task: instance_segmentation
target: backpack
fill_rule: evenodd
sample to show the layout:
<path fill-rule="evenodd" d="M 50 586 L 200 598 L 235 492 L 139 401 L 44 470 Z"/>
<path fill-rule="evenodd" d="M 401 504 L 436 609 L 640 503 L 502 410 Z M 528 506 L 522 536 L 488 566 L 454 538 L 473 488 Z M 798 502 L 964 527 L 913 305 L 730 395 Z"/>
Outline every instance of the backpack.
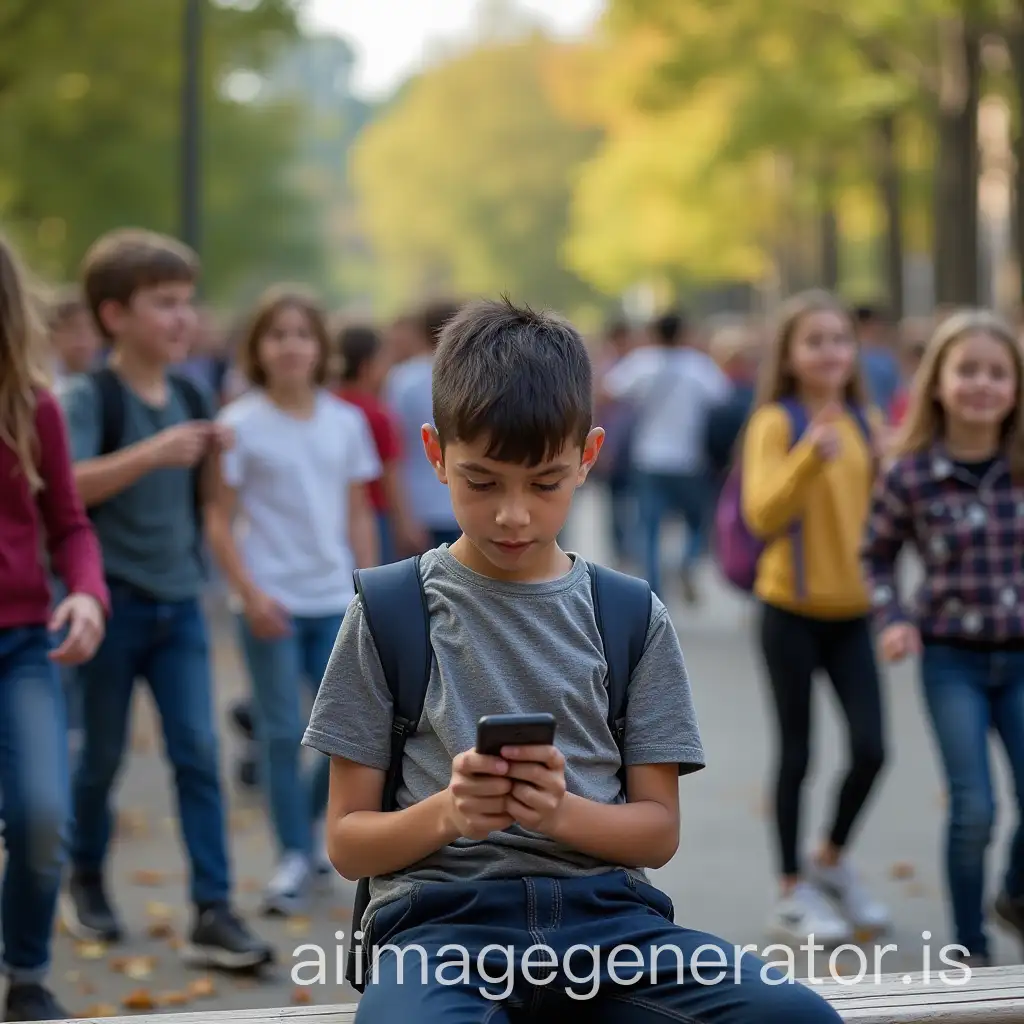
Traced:
<path fill-rule="evenodd" d="M 402 780 L 402 761 L 406 740 L 415 732 L 421 716 L 433 660 L 428 609 L 420 569 L 420 555 L 397 562 L 354 571 L 354 582 L 393 702 L 390 762 L 382 796 L 382 811 L 398 810 L 397 796 Z M 625 793 L 625 767 L 622 763 L 625 737 L 625 720 L 629 681 L 645 647 L 652 606 L 652 593 L 646 581 L 588 562 L 594 610 L 608 668 L 607 681 L 609 700 L 608 723 L 620 753 L 619 780 Z M 366 938 L 359 929 L 370 897 L 368 877 L 358 881 L 352 917 L 352 939 L 347 960 L 346 978 L 357 991 L 363 992 L 363 967 Z"/>
<path fill-rule="evenodd" d="M 759 559 L 769 543 L 778 538 L 762 539 L 754 535 L 747 526 L 742 511 L 742 454 L 735 461 L 723 484 L 715 510 L 713 530 L 713 544 L 716 560 L 726 579 L 737 588 L 751 594 L 755 584 Z M 788 533 L 792 540 L 797 593 L 803 597 L 806 591 L 805 570 L 802 548 L 802 522 L 797 518 L 779 536 Z M 796 445 L 809 426 L 809 418 L 803 405 L 793 397 L 779 402 L 789 416 L 791 431 L 790 449 Z M 848 410 L 855 419 L 869 447 L 873 446 L 871 428 L 863 409 L 848 405 Z"/>
<path fill-rule="evenodd" d="M 126 406 L 124 386 L 117 374 L 108 366 L 102 366 L 87 373 L 95 387 L 99 401 L 100 431 L 100 445 L 96 457 L 107 456 L 122 448 Z M 208 412 L 201 392 L 194 382 L 179 374 L 168 374 L 168 381 L 179 400 L 186 409 L 191 420 L 208 420 Z M 193 469 L 193 512 L 196 524 L 197 550 L 202 548 L 202 502 L 200 488 L 201 473 Z M 102 503 L 89 509 L 89 514 L 93 516 Z"/>

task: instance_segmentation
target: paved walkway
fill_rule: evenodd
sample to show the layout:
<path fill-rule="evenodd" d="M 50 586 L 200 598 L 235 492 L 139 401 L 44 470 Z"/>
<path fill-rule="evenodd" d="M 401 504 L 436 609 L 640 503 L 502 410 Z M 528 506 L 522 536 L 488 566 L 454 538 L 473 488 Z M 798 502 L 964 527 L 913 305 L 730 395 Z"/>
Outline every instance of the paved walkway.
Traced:
<path fill-rule="evenodd" d="M 122 828 L 111 863 L 112 886 L 132 938 L 116 950 L 76 944 L 64 934 L 56 939 L 53 985 L 74 1014 L 96 1016 L 134 1009 L 235 1009 L 349 1001 L 354 994 L 334 979 L 335 931 L 348 928 L 354 886 L 337 878 L 332 897 L 316 907 L 310 918 L 284 923 L 255 919 L 260 889 L 272 866 L 274 850 L 259 803 L 230 783 L 231 841 L 241 907 L 279 948 L 279 966 L 259 980 L 234 978 L 182 968 L 173 949 L 188 921 L 187 890 L 170 784 L 146 692 L 139 693 L 135 741 L 118 796 Z M 652 876 L 674 899 L 678 922 L 762 949 L 768 944 L 763 928 L 774 896 L 772 835 L 766 813 L 772 761 L 771 711 L 757 667 L 750 612 L 708 572 L 703 581 L 706 602 L 696 610 L 682 606 L 676 594 L 667 595 L 691 675 L 710 767 L 682 781 L 682 845 L 672 863 Z M 865 878 L 892 904 L 896 923 L 883 971 L 920 971 L 925 965 L 922 932 L 931 932 L 931 966 L 939 968 L 938 947 L 951 940 L 941 894 L 940 847 L 944 801 L 933 749 L 924 724 L 913 667 L 903 667 L 886 676 L 892 760 L 855 848 Z M 809 841 L 827 812 L 834 778 L 842 765 L 843 743 L 831 697 L 822 686 L 816 709 L 815 780 L 807 788 L 806 835 Z M 570 528 L 575 547 L 590 557 L 605 557 L 603 505 L 589 495 L 581 495 Z M 216 660 L 218 702 L 223 710 L 246 686 L 229 630 L 220 629 Z M 292 980 L 293 952 L 301 943 L 318 943 L 332 960 L 326 985 L 299 988 Z M 1000 867 L 1012 818 L 1002 760 L 997 764 L 1001 798 L 1000 842 L 993 869 Z M 995 947 L 998 963 L 1019 962 L 1020 950 L 1000 936 Z M 850 951 L 840 958 L 840 970 L 856 974 L 857 960 Z M 230 779 L 231 740 L 225 743 L 225 779 Z M 797 973 L 807 974 L 806 953 L 798 953 Z M 819 957 L 815 970 L 823 975 L 828 960 Z"/>

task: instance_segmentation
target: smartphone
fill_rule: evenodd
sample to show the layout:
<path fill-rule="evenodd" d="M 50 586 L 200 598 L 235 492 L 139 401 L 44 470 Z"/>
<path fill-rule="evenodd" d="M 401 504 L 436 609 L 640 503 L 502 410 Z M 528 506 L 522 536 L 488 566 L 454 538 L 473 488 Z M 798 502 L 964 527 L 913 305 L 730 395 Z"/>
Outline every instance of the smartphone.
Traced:
<path fill-rule="evenodd" d="M 478 722 L 476 751 L 489 756 L 499 756 L 503 746 L 546 745 L 553 745 L 557 726 L 554 716 L 549 713 L 538 713 L 534 714 L 498 714 L 481 717 Z"/>

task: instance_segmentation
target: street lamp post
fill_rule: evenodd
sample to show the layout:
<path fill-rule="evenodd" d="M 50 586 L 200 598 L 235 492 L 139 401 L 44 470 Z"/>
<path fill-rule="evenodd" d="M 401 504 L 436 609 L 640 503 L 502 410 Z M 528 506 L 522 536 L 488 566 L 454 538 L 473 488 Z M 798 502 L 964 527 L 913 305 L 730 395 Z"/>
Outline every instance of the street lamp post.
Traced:
<path fill-rule="evenodd" d="M 182 240 L 199 253 L 201 245 L 202 195 L 201 152 L 202 76 L 202 7 L 205 0 L 183 0 L 182 62 L 180 172 L 180 231 Z"/>

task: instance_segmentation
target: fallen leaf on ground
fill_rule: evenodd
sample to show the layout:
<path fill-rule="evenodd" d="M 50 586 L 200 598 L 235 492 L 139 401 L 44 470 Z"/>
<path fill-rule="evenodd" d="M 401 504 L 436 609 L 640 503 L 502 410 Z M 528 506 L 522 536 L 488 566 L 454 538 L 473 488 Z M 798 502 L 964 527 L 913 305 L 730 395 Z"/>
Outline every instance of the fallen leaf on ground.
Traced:
<path fill-rule="evenodd" d="M 254 878 L 245 878 L 241 880 L 239 887 L 241 891 L 248 892 L 257 892 L 261 887 L 259 880 Z"/>
<path fill-rule="evenodd" d="M 155 957 L 149 956 L 145 957 L 137 957 L 131 958 L 125 968 L 124 973 L 126 976 L 134 980 L 140 980 L 150 975 L 153 971 L 157 962 Z"/>
<path fill-rule="evenodd" d="M 156 999 L 158 1006 L 162 1007 L 183 1006 L 188 1005 L 191 997 L 187 991 L 171 991 L 157 994 Z"/>
<path fill-rule="evenodd" d="M 234 987 L 239 990 L 243 990 L 255 988 L 259 985 L 259 981 L 253 977 L 243 975 L 235 979 L 233 983 Z"/>
<path fill-rule="evenodd" d="M 161 872 L 148 869 L 141 869 L 135 871 L 132 876 L 133 882 L 138 885 L 151 887 L 162 885 L 165 880 L 165 875 Z"/>
<path fill-rule="evenodd" d="M 174 930 L 171 922 L 164 920 L 153 921 L 148 927 L 147 932 L 148 937 L 155 939 L 165 939 L 174 937 Z"/>
<path fill-rule="evenodd" d="M 76 955 L 82 959 L 91 960 L 101 959 L 106 955 L 107 949 L 106 945 L 100 942 L 87 942 L 76 943 L 74 948 Z"/>
<path fill-rule="evenodd" d="M 891 869 L 891 877 L 896 880 L 905 880 L 913 878 L 915 874 L 915 870 L 913 865 L 907 862 L 896 862 Z"/>
<path fill-rule="evenodd" d="M 118 1015 L 118 1009 L 114 1005 L 103 1003 L 90 1005 L 86 1010 L 84 1016 L 88 1018 L 92 1018 L 97 1017 L 101 1018 L 106 1017 L 113 1017 Z"/>
<path fill-rule="evenodd" d="M 204 976 L 193 981 L 189 984 L 188 991 L 193 998 L 207 998 L 216 995 L 216 989 L 211 978 Z"/>
<path fill-rule="evenodd" d="M 146 905 L 146 912 L 147 916 L 154 919 L 165 920 L 170 919 L 173 915 L 173 909 L 168 904 L 156 901 L 149 901 Z"/>
<path fill-rule="evenodd" d="M 293 990 L 291 1000 L 292 1004 L 297 1005 L 307 1005 L 312 1003 L 312 997 L 308 988 L 299 986 Z"/>
<path fill-rule="evenodd" d="M 353 909 L 352 907 L 334 907 L 330 913 L 330 917 L 335 920 L 350 922 L 352 917 Z"/>
<path fill-rule="evenodd" d="M 115 829 L 115 834 L 121 838 L 143 838 L 149 835 L 149 822 L 144 812 L 137 810 L 125 810 L 118 813 Z"/>
<path fill-rule="evenodd" d="M 147 989 L 141 988 L 135 990 L 124 997 L 122 1004 L 126 1009 L 133 1010 L 152 1010 L 156 1008 L 156 1003 L 150 992 Z"/>
<path fill-rule="evenodd" d="M 78 991 L 81 995 L 88 996 L 92 995 L 96 993 L 96 989 L 94 984 L 87 980 L 81 980 L 78 985 Z"/>
<path fill-rule="evenodd" d="M 289 918 L 286 924 L 286 931 L 292 935 L 304 935 L 308 933 L 311 926 L 311 919 L 302 915 Z"/>
<path fill-rule="evenodd" d="M 171 949 L 176 951 L 181 949 L 184 945 L 184 941 L 180 936 L 174 935 L 168 941 L 168 945 Z"/>

